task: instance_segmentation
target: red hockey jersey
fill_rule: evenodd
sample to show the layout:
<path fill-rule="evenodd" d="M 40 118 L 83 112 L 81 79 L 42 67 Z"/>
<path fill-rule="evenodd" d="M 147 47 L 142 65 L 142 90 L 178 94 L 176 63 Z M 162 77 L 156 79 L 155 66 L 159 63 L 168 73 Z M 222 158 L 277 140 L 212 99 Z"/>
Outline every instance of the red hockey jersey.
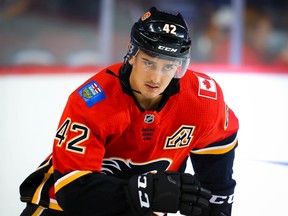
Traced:
<path fill-rule="evenodd" d="M 55 199 L 55 193 L 61 197 L 61 191 L 65 188 L 73 188 L 77 187 L 75 182 L 96 172 L 123 179 L 127 179 L 133 175 L 150 172 L 157 172 L 167 170 L 177 170 L 189 155 L 221 155 L 233 150 L 237 144 L 238 120 L 231 109 L 225 103 L 222 91 L 216 81 L 204 74 L 188 70 L 183 78 L 175 81 L 175 86 L 170 87 L 173 91 L 168 93 L 159 109 L 155 111 L 145 111 L 136 102 L 128 83 L 121 79 L 120 73 L 122 64 L 115 64 L 94 75 L 71 94 L 61 117 L 54 141 L 53 154 L 45 160 L 38 170 L 25 180 L 21 186 L 21 200 L 38 204 L 57 210 L 62 210 Z M 30 181 L 37 179 L 36 186 L 31 187 Z M 52 177 L 55 172 L 62 175 Z"/>

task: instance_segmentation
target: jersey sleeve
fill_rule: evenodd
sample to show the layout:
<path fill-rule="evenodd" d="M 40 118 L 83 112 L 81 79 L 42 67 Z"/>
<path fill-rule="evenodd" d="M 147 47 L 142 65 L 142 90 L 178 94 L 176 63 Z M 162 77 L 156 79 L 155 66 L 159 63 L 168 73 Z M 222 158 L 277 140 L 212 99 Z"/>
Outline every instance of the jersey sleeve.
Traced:
<path fill-rule="evenodd" d="M 92 133 L 90 119 L 93 118 L 91 111 L 82 102 L 80 97 L 74 92 L 69 98 L 60 120 L 54 141 L 53 150 L 53 162 L 54 168 L 62 173 L 72 172 L 76 169 L 96 171 L 100 172 L 101 170 L 102 159 L 105 152 L 103 141 L 104 138 L 101 134 L 100 127 L 94 127 Z"/>
<path fill-rule="evenodd" d="M 207 215 L 212 216 L 223 215 L 227 216 L 231 215 L 231 211 L 236 183 L 232 176 L 233 174 L 233 166 L 235 154 L 235 149 L 238 144 L 238 140 L 237 135 L 239 127 L 238 119 L 234 113 L 225 102 L 222 91 L 219 85 L 217 83 L 217 102 L 214 111 L 218 111 L 216 113 L 217 117 L 215 121 L 211 122 L 198 145 L 191 152 L 190 158 L 196 175 L 197 175 L 203 187 L 211 190 L 213 196 L 210 200 L 211 207 L 209 212 L 203 213 L 203 216 Z"/>
<path fill-rule="evenodd" d="M 55 137 L 52 156 L 54 171 L 54 188 L 56 197 L 58 203 L 67 215 L 122 215 L 130 215 L 128 204 L 126 200 L 124 188 L 126 181 L 118 178 L 101 173 L 101 167 L 105 148 L 104 143 L 105 139 L 100 126 L 95 126 L 97 119 L 88 106 L 76 92 L 70 96 L 62 115 Z M 93 127 L 93 132 L 90 128 Z"/>
<path fill-rule="evenodd" d="M 237 134 L 239 127 L 239 123 L 238 119 L 232 109 L 225 102 L 223 93 L 221 88 L 217 82 L 213 80 L 213 82 L 216 86 L 215 94 L 218 95 L 213 99 L 209 99 L 203 98 L 202 105 L 209 107 L 209 111 L 206 110 L 204 114 L 206 117 L 205 121 L 206 127 L 201 133 L 201 137 L 192 151 L 193 154 L 221 154 L 225 153 L 234 148 L 237 144 Z"/>

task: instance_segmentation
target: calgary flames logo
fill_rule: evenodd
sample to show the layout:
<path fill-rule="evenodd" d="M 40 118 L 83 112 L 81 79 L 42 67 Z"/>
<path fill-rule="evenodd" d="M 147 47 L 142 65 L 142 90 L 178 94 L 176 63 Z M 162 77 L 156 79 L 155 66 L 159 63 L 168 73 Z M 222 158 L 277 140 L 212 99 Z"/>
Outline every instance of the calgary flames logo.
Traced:
<path fill-rule="evenodd" d="M 157 170 L 162 172 L 163 171 L 167 170 L 172 163 L 172 161 L 168 158 L 160 158 L 156 160 L 152 161 L 148 161 L 140 163 L 133 162 L 131 159 L 115 158 L 104 158 L 102 165 L 102 172 L 108 175 L 112 175 L 123 178 L 127 178 L 132 176 L 133 175 L 137 175 L 150 172 L 153 173 L 157 173 Z"/>
<path fill-rule="evenodd" d="M 147 19 L 151 16 L 151 13 L 150 12 L 146 12 L 141 18 L 142 22 L 143 21 Z"/>
<path fill-rule="evenodd" d="M 166 138 L 164 149 L 179 148 L 185 147 L 189 146 L 190 143 L 193 138 L 193 136 L 192 136 L 195 126 L 182 125 L 173 135 Z"/>

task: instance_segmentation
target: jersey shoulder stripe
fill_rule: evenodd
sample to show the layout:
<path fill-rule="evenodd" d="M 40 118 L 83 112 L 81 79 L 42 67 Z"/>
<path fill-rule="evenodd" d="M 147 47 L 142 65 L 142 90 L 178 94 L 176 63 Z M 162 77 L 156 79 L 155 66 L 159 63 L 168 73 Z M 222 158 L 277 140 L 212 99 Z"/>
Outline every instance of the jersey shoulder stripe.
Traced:
<path fill-rule="evenodd" d="M 56 193 L 63 187 L 75 180 L 87 174 L 92 173 L 91 171 L 84 171 L 76 170 L 72 172 L 71 172 L 57 180 L 55 184 L 55 193 Z"/>
<path fill-rule="evenodd" d="M 61 207 L 58 204 L 55 198 L 51 197 L 51 193 L 49 192 L 53 191 L 54 179 L 54 169 L 52 165 L 52 157 L 50 154 L 50 156 L 46 158 L 36 170 L 28 176 L 20 186 L 20 200 L 24 202 L 30 203 L 43 206 L 45 208 L 49 208 L 54 210 L 63 211 Z M 33 182 L 33 184 L 30 183 Z"/>
<path fill-rule="evenodd" d="M 193 149 L 191 152 L 191 153 L 196 154 L 224 154 L 228 152 L 236 147 L 238 142 L 238 138 L 237 133 L 236 133 L 231 136 L 219 142 L 216 142 L 209 145 L 203 148 L 199 149 Z"/>

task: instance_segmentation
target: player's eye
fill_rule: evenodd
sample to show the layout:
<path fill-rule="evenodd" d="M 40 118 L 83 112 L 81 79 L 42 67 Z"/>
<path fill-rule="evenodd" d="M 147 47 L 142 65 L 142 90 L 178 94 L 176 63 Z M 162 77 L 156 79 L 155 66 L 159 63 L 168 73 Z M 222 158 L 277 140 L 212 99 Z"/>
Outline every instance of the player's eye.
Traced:
<path fill-rule="evenodd" d="M 147 60 L 145 60 L 145 65 L 149 67 L 152 67 L 153 65 L 153 61 Z"/>
<path fill-rule="evenodd" d="M 164 71 L 170 72 L 168 71 L 170 71 L 176 67 L 174 64 L 168 64 L 164 66 Z"/>

